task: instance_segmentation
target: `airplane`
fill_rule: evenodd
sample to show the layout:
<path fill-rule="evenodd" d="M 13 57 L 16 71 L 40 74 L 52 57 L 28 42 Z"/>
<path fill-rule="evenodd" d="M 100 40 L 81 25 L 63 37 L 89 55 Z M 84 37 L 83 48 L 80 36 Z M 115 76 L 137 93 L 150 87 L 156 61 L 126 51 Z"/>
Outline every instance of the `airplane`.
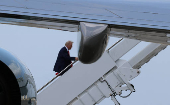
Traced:
<path fill-rule="evenodd" d="M 25 26 L 43 28 L 60 30 L 74 32 L 80 32 L 79 38 L 79 53 L 78 55 L 81 62 L 86 63 L 92 63 L 98 60 L 101 56 L 107 44 L 109 36 L 114 37 L 118 37 L 134 39 L 151 42 L 164 44 L 169 45 L 170 30 L 169 29 L 170 25 L 169 18 L 169 7 L 167 3 L 153 3 L 151 2 L 147 4 L 138 2 L 125 2 L 121 1 L 107 2 L 100 2 L 94 1 L 93 3 L 84 1 L 71 1 L 67 0 L 61 1 L 47 0 L 29 0 L 25 1 L 19 0 L 2 0 L 0 6 L 0 24 L 7 24 Z M 8 52 L 2 49 L 1 50 L 1 67 L 6 70 L 2 72 L 0 78 L 1 82 L 0 91 L 1 89 L 0 95 L 1 99 L 6 98 L 0 102 L 2 104 L 10 105 L 10 102 L 16 102 L 16 104 L 24 104 L 24 101 L 21 100 L 21 96 L 27 96 L 28 100 L 25 100 L 29 103 L 36 104 L 36 92 L 35 83 L 32 76 L 27 67 L 23 65 L 20 61 Z M 13 95 L 7 92 L 12 89 L 6 88 L 8 87 L 16 88 L 15 95 L 15 99 Z M 8 73 L 13 81 L 8 82 L 5 78 Z M 16 68 L 18 68 L 19 74 L 15 73 Z M 28 85 L 32 86 L 28 90 Z M 34 94 L 29 94 L 32 90 Z M 87 57 L 87 54 L 92 55 Z"/>

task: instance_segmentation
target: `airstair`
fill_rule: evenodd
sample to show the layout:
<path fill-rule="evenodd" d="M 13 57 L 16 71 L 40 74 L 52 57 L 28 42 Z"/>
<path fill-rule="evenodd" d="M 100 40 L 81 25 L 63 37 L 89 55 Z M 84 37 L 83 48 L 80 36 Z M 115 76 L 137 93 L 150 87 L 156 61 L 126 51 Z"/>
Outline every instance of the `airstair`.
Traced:
<path fill-rule="evenodd" d="M 133 92 L 135 92 L 134 86 L 129 82 L 131 80 L 138 76 L 140 72 L 139 68 L 146 63 L 153 57 L 158 54 L 161 50 L 165 49 L 167 45 L 158 44 L 154 43 L 151 43 L 148 45 L 135 55 L 128 61 L 121 59 L 119 59 L 123 56 L 138 44 L 141 42 L 139 40 L 125 39 L 119 41 L 113 46 L 109 49 L 105 51 L 101 58 L 96 62 L 91 64 L 84 64 L 80 62 L 76 63 L 73 67 L 62 76 L 57 79 L 52 79 L 55 81 L 52 81 L 39 92 L 38 95 L 37 104 L 40 105 L 92 105 L 99 104 L 103 99 L 111 97 L 111 98 L 115 104 L 116 105 L 120 105 L 120 103 L 116 100 L 115 96 L 119 95 L 120 96 L 126 98 L 127 97 Z M 127 91 L 125 90 L 130 90 L 130 94 L 126 96 L 121 96 L 122 95 L 122 91 Z"/>

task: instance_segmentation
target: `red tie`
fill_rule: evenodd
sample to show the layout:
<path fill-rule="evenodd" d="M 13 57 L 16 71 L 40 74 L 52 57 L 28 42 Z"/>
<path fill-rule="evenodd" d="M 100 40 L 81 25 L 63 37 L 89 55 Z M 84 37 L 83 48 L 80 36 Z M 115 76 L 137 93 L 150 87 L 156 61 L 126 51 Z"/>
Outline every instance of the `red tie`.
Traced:
<path fill-rule="evenodd" d="M 69 56 L 70 56 L 69 50 L 68 52 Z M 72 64 L 71 67 L 73 66 Z M 71 63 L 72 63 L 72 62 L 71 61 Z"/>

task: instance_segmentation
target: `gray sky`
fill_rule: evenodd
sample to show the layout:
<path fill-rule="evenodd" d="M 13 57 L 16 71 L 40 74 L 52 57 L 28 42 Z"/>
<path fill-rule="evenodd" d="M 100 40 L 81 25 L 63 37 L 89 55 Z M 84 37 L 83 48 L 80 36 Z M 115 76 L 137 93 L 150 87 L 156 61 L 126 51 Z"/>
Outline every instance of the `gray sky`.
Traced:
<path fill-rule="evenodd" d="M 58 52 L 67 40 L 71 40 L 74 42 L 72 50 L 70 52 L 72 56 L 77 56 L 77 33 L 60 31 L 47 29 L 43 29 L 28 27 L 17 26 L 0 24 L 1 34 L 0 43 L 0 47 L 1 47 L 15 54 L 30 70 L 35 80 L 37 89 L 38 89 L 46 83 L 55 76 L 53 71 L 53 68 Z M 155 57 L 148 63 L 144 65 L 141 69 L 141 74 L 130 82 L 135 85 L 136 92 L 129 97 L 124 99 L 117 97 L 121 105 L 170 105 L 169 97 L 170 93 L 169 91 L 170 87 L 169 83 L 170 77 L 169 65 L 170 59 L 169 60 L 170 48 L 168 47 L 160 53 Z M 121 58 L 127 60 L 137 52 L 143 47 L 147 45 L 148 43 L 143 42 L 133 50 L 127 55 Z M 115 105 L 110 99 L 106 99 L 98 105 Z M 109 43 L 108 47 L 115 43 L 118 38 L 111 37 Z"/>

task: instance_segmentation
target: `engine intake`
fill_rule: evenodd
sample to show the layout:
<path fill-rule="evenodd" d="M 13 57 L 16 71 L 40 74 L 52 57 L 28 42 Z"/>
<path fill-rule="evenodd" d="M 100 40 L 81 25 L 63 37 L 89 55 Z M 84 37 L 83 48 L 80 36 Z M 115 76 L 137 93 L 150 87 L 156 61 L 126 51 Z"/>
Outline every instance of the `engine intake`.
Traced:
<path fill-rule="evenodd" d="M 89 64 L 94 62 L 98 60 L 102 55 L 105 50 L 106 47 L 108 42 L 108 37 L 109 39 L 108 35 L 109 31 L 108 29 L 108 25 L 102 24 L 94 24 L 90 23 L 80 22 L 79 30 L 82 32 L 79 32 L 78 37 L 78 44 L 79 42 L 78 51 L 78 55 L 79 59 L 82 63 Z"/>

